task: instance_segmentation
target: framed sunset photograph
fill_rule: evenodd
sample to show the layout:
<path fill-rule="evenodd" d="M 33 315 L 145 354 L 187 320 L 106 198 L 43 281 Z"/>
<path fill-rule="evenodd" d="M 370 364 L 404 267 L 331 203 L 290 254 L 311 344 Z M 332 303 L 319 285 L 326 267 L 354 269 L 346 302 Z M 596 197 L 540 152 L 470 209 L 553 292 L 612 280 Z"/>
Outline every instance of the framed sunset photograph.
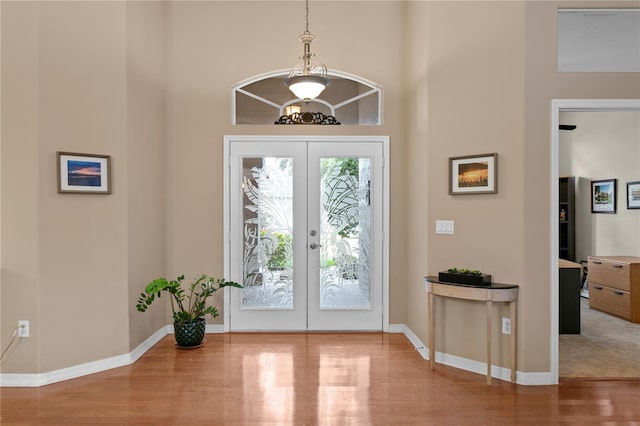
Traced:
<path fill-rule="evenodd" d="M 111 193 L 111 183 L 110 156 L 64 152 L 57 152 L 58 190 L 59 193 L 109 194 Z"/>
<path fill-rule="evenodd" d="M 498 188 L 497 171 L 497 153 L 484 154 L 454 157 L 449 157 L 449 195 L 470 194 L 484 194 L 497 193 Z"/>
<path fill-rule="evenodd" d="M 616 210 L 617 196 L 616 192 L 617 188 L 617 179 L 608 179 L 604 180 L 591 181 L 591 213 L 598 213 L 615 214 Z"/>

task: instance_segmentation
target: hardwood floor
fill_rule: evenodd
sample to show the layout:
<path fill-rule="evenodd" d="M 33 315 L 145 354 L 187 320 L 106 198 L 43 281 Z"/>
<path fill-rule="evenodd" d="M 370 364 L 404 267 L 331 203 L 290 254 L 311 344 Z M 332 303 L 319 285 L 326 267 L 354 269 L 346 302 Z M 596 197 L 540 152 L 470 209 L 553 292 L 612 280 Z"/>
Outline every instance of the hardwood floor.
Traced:
<path fill-rule="evenodd" d="M 522 386 L 498 380 L 488 387 L 483 376 L 438 364 L 433 372 L 403 334 L 365 333 L 231 333 L 227 334 L 208 334 L 205 346 L 194 350 L 175 349 L 172 335 L 164 338 L 133 365 L 38 388 L 1 388 L 1 424 L 88 425 L 387 425 L 512 424 L 547 425 L 560 423 L 595 424 L 640 424 L 640 380 L 567 380 L 556 386 Z"/>

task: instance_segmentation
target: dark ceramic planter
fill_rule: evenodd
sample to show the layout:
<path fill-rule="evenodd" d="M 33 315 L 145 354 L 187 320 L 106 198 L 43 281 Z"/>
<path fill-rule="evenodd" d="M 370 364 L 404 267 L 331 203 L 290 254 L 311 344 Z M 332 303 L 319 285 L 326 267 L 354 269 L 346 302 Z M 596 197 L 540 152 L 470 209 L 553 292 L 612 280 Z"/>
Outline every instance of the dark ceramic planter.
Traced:
<path fill-rule="evenodd" d="M 174 323 L 174 328 L 175 338 L 178 346 L 183 347 L 196 347 L 202 344 L 205 334 L 206 323 L 203 318 L 199 318 L 193 322 L 185 323 Z"/>

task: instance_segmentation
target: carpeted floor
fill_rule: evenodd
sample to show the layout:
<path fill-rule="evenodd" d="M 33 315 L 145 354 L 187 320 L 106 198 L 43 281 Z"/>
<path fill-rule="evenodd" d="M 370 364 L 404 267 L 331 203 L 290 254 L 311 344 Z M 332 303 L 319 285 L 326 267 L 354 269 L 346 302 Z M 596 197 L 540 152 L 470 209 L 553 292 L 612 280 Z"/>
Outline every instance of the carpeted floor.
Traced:
<path fill-rule="evenodd" d="M 581 298 L 581 335 L 561 334 L 559 338 L 559 378 L 568 378 L 585 377 L 596 378 L 617 378 L 640 377 L 640 324 L 635 324 L 590 308 L 588 299 Z"/>

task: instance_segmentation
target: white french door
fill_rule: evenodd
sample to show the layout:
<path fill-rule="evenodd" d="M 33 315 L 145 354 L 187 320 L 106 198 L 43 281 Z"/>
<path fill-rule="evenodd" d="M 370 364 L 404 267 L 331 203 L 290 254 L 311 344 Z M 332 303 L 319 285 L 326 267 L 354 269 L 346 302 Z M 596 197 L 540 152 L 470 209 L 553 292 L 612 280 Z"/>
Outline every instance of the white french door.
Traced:
<path fill-rule="evenodd" d="M 384 280 L 384 148 L 383 141 L 352 140 L 342 141 L 290 139 L 264 141 L 228 138 L 229 165 L 228 187 L 229 263 L 228 278 L 243 284 L 244 289 L 227 291 L 229 315 L 225 317 L 231 330 L 383 330 Z"/>

